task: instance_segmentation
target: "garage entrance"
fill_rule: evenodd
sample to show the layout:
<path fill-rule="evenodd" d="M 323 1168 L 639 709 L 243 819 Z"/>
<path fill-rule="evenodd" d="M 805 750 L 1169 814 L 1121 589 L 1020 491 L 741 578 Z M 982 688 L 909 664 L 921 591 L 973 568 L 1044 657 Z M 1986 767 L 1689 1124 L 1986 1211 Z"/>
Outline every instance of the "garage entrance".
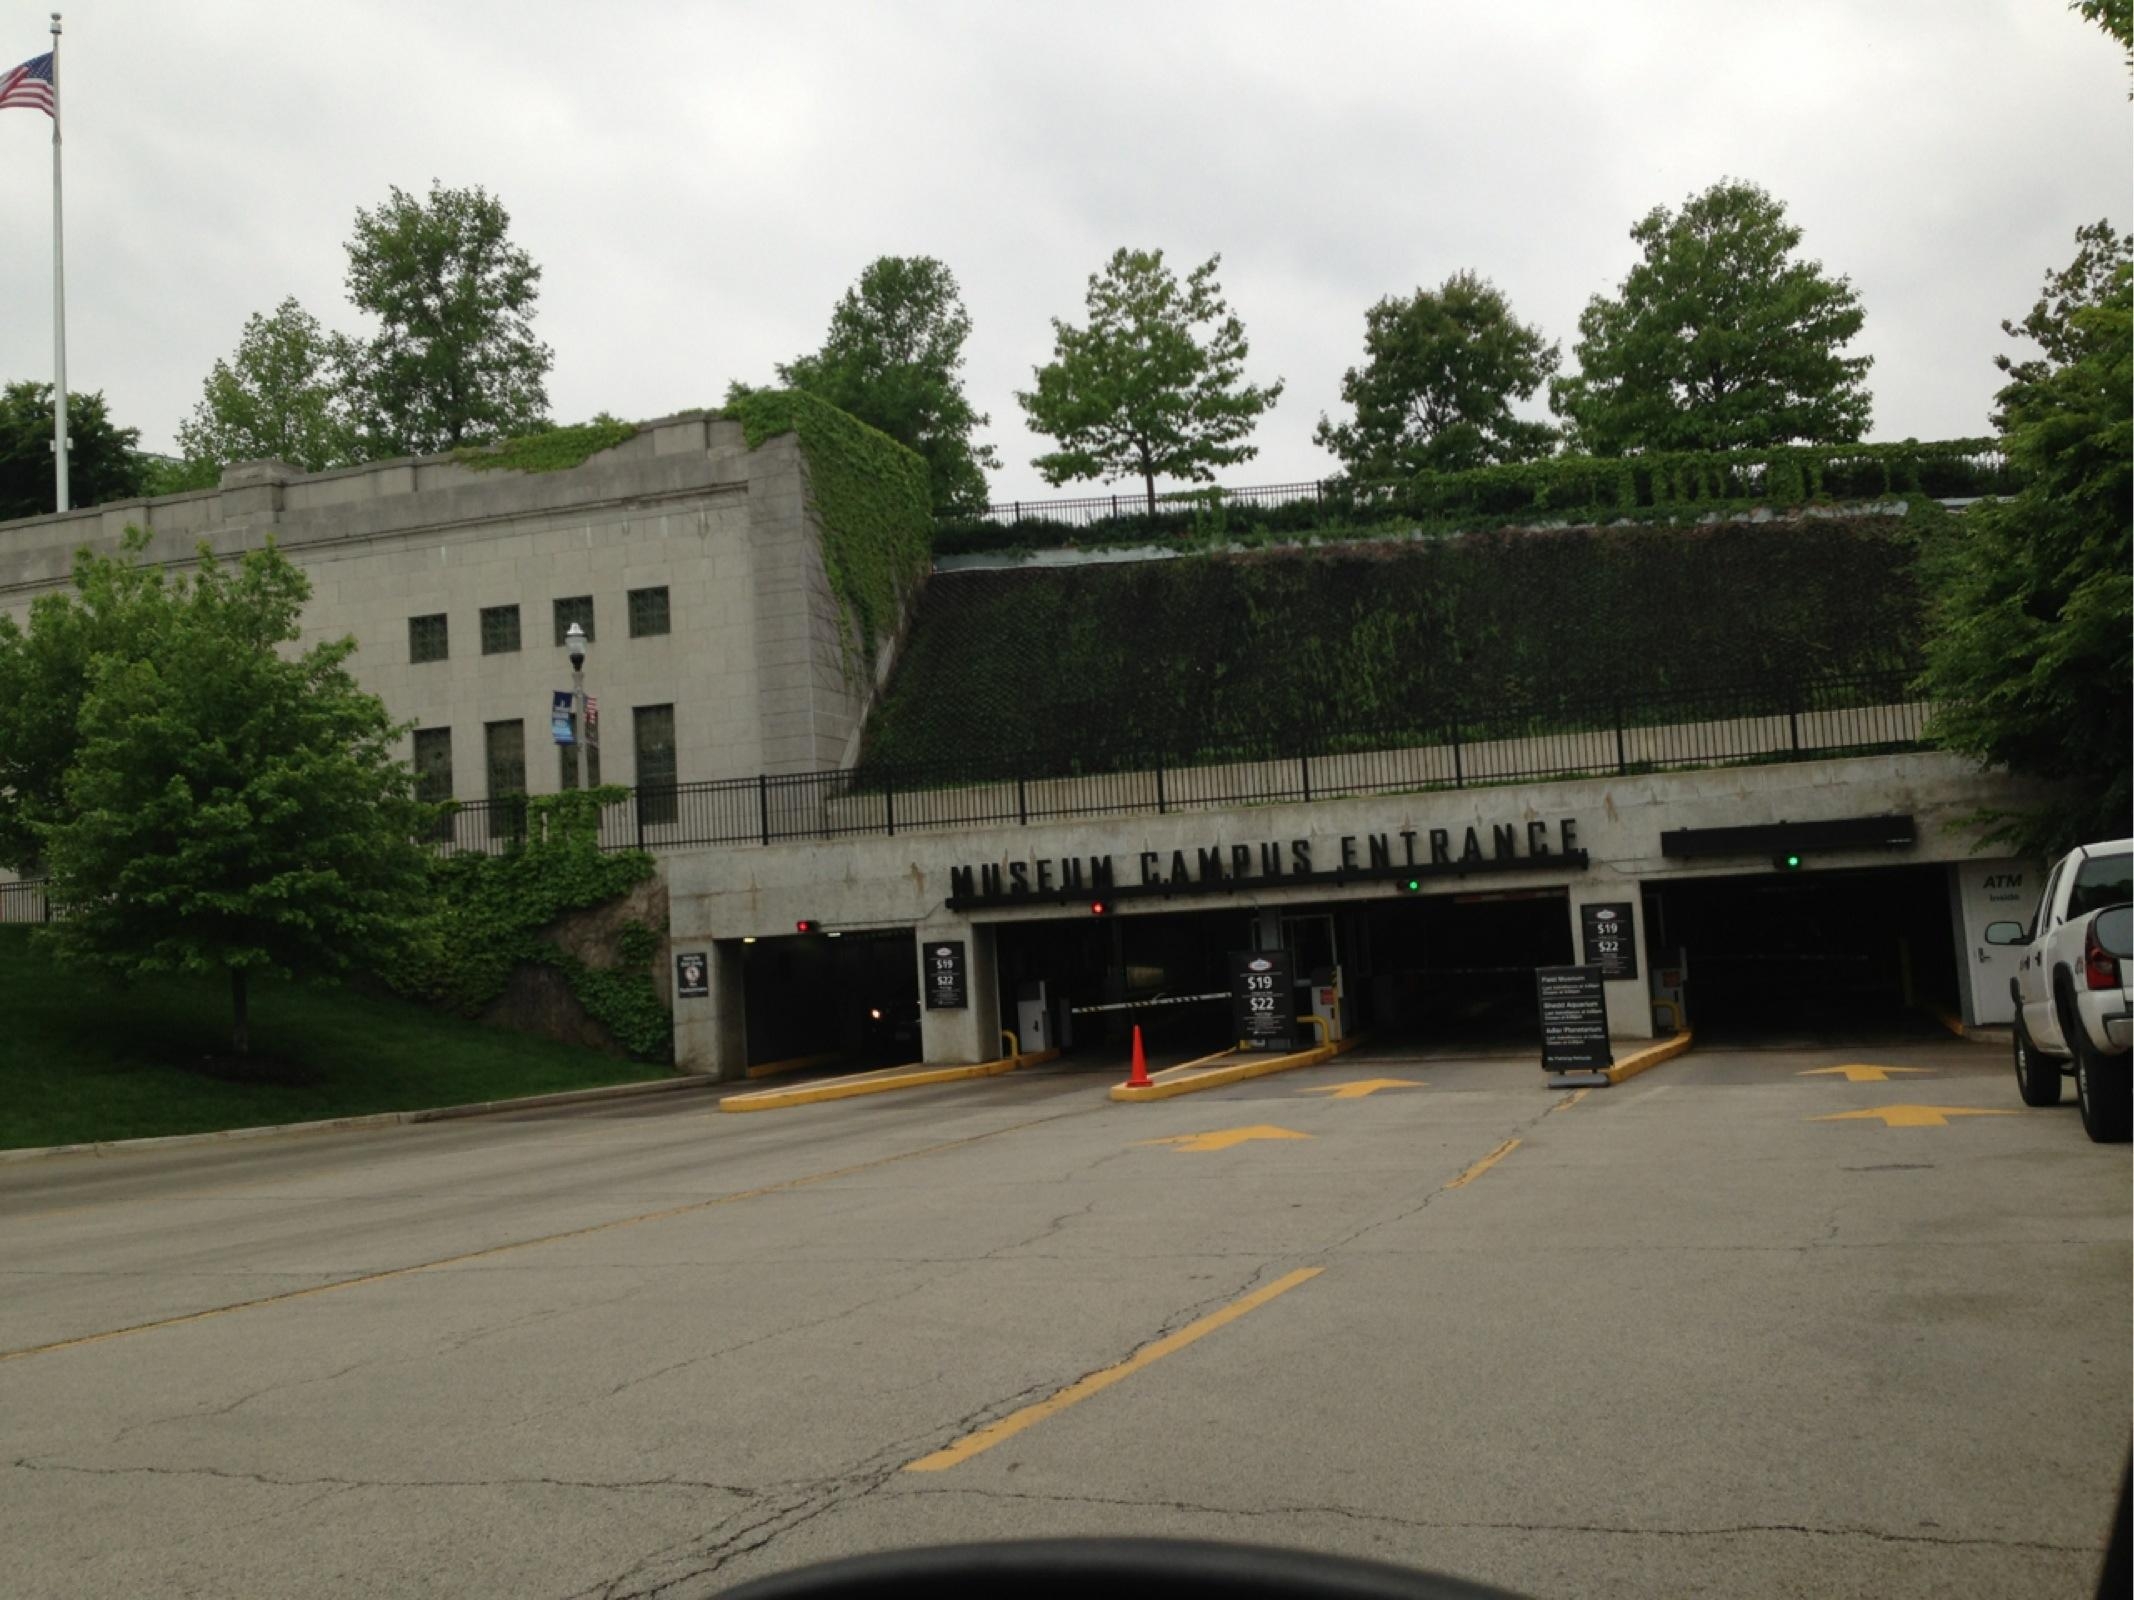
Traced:
<path fill-rule="evenodd" d="M 837 1051 L 856 1069 L 915 1061 L 920 1058 L 917 956 L 911 929 L 801 934 L 743 942 L 742 961 L 748 1059 L 750 1066 Z"/>
<path fill-rule="evenodd" d="M 1792 1038 L 1840 1031 L 1849 1036 L 1940 1032 L 1921 1005 L 1957 1006 L 1957 961 L 1945 865 L 1809 871 L 1648 883 L 1645 900 L 1648 962 L 1678 947 L 1686 957 L 1688 1013 L 1700 1039 Z"/>
<path fill-rule="evenodd" d="M 1036 1004 L 1042 989 L 1052 1043 L 1063 1043 L 1070 1057 L 1090 1055 L 1115 1058 L 1128 1047 L 1132 1026 L 1139 1024 L 1149 1051 L 1181 1056 L 1210 1053 L 1230 1043 L 1228 952 L 1250 947 L 1255 911 L 1242 907 L 1207 912 L 1088 916 L 1054 921 L 1001 924 L 996 935 L 1002 1026 L 1017 1029 L 1025 1004 Z"/>
<path fill-rule="evenodd" d="M 1368 985 L 1369 1024 L 1381 1039 L 1450 1048 L 1529 1044 L 1540 1037 L 1534 968 L 1567 964 L 1575 960 L 1567 891 L 1554 888 L 1408 897 L 1369 904 L 1364 921 L 1372 970 Z"/>

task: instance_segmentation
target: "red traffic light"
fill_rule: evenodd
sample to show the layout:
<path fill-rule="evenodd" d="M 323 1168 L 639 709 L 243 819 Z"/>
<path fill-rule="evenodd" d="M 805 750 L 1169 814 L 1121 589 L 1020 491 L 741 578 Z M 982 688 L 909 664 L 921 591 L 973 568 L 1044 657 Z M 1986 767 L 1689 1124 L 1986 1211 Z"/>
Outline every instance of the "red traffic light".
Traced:
<path fill-rule="evenodd" d="M 810 934 L 819 931 L 820 925 L 816 919 L 808 918 L 801 918 L 796 923 L 796 932 L 802 934 Z"/>
<path fill-rule="evenodd" d="M 1098 916 L 1105 916 L 1110 914 L 1112 909 L 1109 902 L 1099 899 L 1091 902 L 1089 907 L 1091 915 Z"/>

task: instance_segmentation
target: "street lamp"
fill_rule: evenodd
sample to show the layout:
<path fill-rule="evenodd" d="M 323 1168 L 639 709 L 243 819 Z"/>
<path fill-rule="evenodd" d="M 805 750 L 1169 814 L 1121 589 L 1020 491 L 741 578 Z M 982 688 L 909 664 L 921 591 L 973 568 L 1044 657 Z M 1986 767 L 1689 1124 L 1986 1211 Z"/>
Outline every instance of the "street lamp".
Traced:
<path fill-rule="evenodd" d="M 583 668 L 589 642 L 582 624 L 573 620 L 566 631 L 564 642 L 573 671 L 573 709 L 576 726 L 573 744 L 573 757 L 576 788 L 583 790 L 585 786 L 586 699 Z"/>

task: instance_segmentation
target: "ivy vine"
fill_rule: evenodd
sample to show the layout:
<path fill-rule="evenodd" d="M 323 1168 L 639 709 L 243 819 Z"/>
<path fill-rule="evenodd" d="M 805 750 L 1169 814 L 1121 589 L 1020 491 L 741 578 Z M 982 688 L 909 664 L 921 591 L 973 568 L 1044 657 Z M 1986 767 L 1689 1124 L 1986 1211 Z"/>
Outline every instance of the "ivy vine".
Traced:
<path fill-rule="evenodd" d="M 739 421 L 751 450 L 784 433 L 797 434 L 823 530 L 822 557 L 839 610 L 843 644 L 843 670 L 849 685 L 871 676 L 881 642 L 893 631 L 905 602 L 927 574 L 932 556 L 931 494 L 925 461 L 893 440 L 825 402 L 799 391 L 761 390 L 736 396 L 721 414 Z"/>
<path fill-rule="evenodd" d="M 520 964 L 548 965 L 563 974 L 578 1002 L 638 1060 L 672 1060 L 672 1017 L 659 995 L 651 967 L 660 936 L 640 922 L 627 923 L 618 937 L 615 965 L 595 967 L 579 960 L 543 938 L 541 931 L 567 913 L 606 904 L 653 876 L 654 862 L 647 852 L 602 852 L 598 846 L 598 811 L 628 791 L 611 786 L 528 799 L 525 841 L 501 855 L 456 854 L 433 862 L 429 902 L 406 949 L 385 976 L 398 992 L 472 1017 L 502 995 Z"/>
<path fill-rule="evenodd" d="M 539 473 L 571 469 L 635 436 L 637 427 L 601 412 L 592 422 L 551 428 L 488 445 L 465 447 L 454 452 L 455 462 L 476 470 L 508 470 Z"/>

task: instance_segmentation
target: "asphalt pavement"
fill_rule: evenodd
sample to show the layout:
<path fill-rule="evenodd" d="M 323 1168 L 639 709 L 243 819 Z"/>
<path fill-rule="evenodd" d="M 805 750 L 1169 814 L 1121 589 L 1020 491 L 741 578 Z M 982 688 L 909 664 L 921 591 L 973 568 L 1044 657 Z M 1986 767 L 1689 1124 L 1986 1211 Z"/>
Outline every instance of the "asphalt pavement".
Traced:
<path fill-rule="evenodd" d="M 1363 1050 L 1319 1067 L 1145 1106 L 1105 1099 L 1112 1072 L 1062 1068 L 736 1118 L 688 1096 L 522 1116 L 0 1166 L 0 1536 L 9 1595 L 694 1596 L 812 1560 L 900 1545 L 1046 1534 L 1185 1534 L 1341 1551 L 1445 1570 L 1538 1596 L 2086 1596 L 2129 1445 L 2129 1151 L 2087 1143 L 2072 1110 L 2024 1111 L 2001 1051 L 1949 1039 L 1694 1051 L 1616 1088 L 1551 1094 L 1532 1063 Z"/>

